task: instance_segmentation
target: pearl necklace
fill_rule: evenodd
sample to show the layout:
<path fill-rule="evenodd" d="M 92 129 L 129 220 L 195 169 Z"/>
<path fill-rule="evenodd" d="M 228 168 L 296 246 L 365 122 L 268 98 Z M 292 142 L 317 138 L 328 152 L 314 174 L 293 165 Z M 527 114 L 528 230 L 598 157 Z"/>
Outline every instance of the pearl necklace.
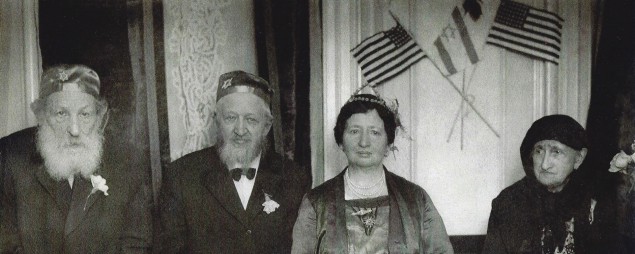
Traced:
<path fill-rule="evenodd" d="M 350 190 L 357 196 L 361 198 L 366 198 L 375 197 L 384 189 L 382 188 L 376 188 L 376 190 L 372 193 L 367 194 L 362 191 L 358 191 L 358 189 L 363 190 L 369 190 L 369 189 L 377 187 L 378 185 L 381 187 L 380 183 L 385 183 L 385 175 L 382 175 L 377 182 L 369 186 L 358 186 L 354 184 L 350 178 L 348 168 L 347 171 L 344 176 L 345 180 L 345 181 L 349 187 Z"/>

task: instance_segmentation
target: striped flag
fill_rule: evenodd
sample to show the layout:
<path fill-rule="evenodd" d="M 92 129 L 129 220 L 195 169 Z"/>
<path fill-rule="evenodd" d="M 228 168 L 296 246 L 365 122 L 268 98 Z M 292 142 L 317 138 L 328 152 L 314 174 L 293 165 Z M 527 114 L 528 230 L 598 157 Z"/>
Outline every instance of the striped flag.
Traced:
<path fill-rule="evenodd" d="M 499 5 L 497 0 L 488 0 L 477 3 L 482 11 L 482 15 L 469 15 L 464 8 L 464 5 L 457 5 L 452 8 L 449 20 L 443 28 L 438 36 L 429 44 L 424 46 L 425 51 L 435 65 L 444 76 L 450 76 L 459 72 L 467 67 L 476 63 L 482 58 L 482 52 L 487 36 L 489 30 L 494 20 L 496 9 Z"/>
<path fill-rule="evenodd" d="M 425 57 L 425 54 L 403 27 L 397 21 L 397 25 L 387 31 L 380 32 L 362 41 L 361 43 L 351 50 L 353 56 L 359 64 L 363 75 L 368 83 L 374 86 L 388 80 L 404 71 L 413 64 Z"/>
<path fill-rule="evenodd" d="M 563 19 L 557 15 L 547 11 L 536 9 L 524 4 L 512 1 L 502 1 L 487 39 L 488 43 L 529 55 L 558 64 L 561 44 L 561 32 Z"/>

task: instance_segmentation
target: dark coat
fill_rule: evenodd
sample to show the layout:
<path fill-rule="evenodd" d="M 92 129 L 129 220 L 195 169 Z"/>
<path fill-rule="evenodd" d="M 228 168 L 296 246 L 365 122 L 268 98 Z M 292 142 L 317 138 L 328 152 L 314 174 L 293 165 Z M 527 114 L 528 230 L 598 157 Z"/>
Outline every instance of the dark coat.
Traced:
<path fill-rule="evenodd" d="M 389 196 L 389 231 L 388 248 L 391 253 L 453 253 L 453 249 L 445 229 L 443 221 L 425 190 L 417 185 L 384 169 Z M 304 199 L 293 233 L 294 240 L 293 247 L 293 253 L 346 253 L 348 249 L 348 236 L 346 227 L 344 189 L 344 171 L 339 175 L 310 191 Z"/>
<path fill-rule="evenodd" d="M 546 190 L 542 190 L 539 183 L 529 177 L 525 177 L 502 191 L 493 201 L 483 253 L 541 253 L 541 243 L 542 229 L 545 225 L 548 216 L 544 210 L 545 194 Z M 617 242 L 617 229 L 615 225 L 615 215 L 614 203 L 609 199 L 596 196 L 586 184 L 573 177 L 564 189 L 562 195 L 557 200 L 558 207 L 554 210 L 560 213 L 563 218 L 574 218 L 574 229 L 575 253 L 624 253 Z M 596 203 L 591 210 L 592 202 Z"/>
<path fill-rule="evenodd" d="M 272 152 L 266 154 L 261 159 L 253 190 L 246 211 L 243 207 L 227 168 L 218 157 L 215 147 L 211 147 L 187 155 L 173 162 L 165 172 L 161 195 L 161 230 L 160 235 L 161 253 L 290 253 L 292 228 L 295 221 L 302 196 L 310 187 L 310 181 L 307 172 L 299 168 L 295 164 Z M 265 201 L 265 193 L 271 195 L 271 199 L 281 205 L 274 212 L 267 214 L 262 205 Z"/>
<path fill-rule="evenodd" d="M 149 189 L 128 174 L 130 169 L 104 164 L 98 172 L 107 181 L 109 197 L 100 192 L 90 195 L 92 188 L 90 180 L 76 179 L 70 199 L 62 193 L 65 187 L 69 190 L 67 181 L 54 181 L 45 170 L 42 159 L 36 150 L 35 139 L 36 128 L 29 128 L 11 135 L 0 140 L 0 253 L 118 253 L 149 252 L 152 240 L 151 203 L 151 195 Z"/>

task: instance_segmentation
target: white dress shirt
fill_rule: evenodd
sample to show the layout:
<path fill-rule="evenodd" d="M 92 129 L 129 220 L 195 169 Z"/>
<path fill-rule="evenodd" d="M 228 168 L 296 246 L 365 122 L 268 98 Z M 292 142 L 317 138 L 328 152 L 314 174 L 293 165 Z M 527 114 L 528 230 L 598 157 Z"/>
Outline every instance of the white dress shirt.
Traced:
<path fill-rule="evenodd" d="M 242 165 L 238 164 L 233 165 L 230 169 L 236 168 L 256 168 L 256 173 L 253 179 L 249 180 L 246 176 L 242 175 L 239 181 L 233 181 L 239 196 L 244 209 L 246 210 L 251 193 L 253 189 L 258 172 L 259 163 L 261 156 L 260 154 L 246 167 Z"/>

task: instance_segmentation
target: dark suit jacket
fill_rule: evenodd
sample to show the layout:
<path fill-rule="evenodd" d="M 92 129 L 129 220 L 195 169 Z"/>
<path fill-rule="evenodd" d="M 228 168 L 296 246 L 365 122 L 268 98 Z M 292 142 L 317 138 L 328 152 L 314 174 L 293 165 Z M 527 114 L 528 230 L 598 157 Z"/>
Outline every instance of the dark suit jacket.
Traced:
<path fill-rule="evenodd" d="M 225 165 L 219 159 L 214 146 L 187 155 L 172 163 L 165 172 L 161 197 L 161 220 L 162 224 L 160 242 L 164 253 L 290 253 L 292 228 L 296 218 L 301 199 L 310 186 L 308 174 L 293 163 L 272 152 L 265 155 L 261 159 L 253 190 L 246 210 L 243 208 L 234 184 Z M 281 205 L 274 212 L 267 214 L 262 205 L 265 201 L 265 193 L 271 195 L 271 199 Z"/>
<path fill-rule="evenodd" d="M 144 252 L 150 250 L 152 239 L 150 200 L 151 194 L 142 182 L 134 180 L 129 174 L 130 169 L 114 166 L 103 165 L 98 174 L 106 179 L 106 183 L 109 187 L 109 197 L 99 191 L 91 195 L 92 186 L 89 180 L 75 179 L 72 195 L 67 181 L 54 181 L 45 170 L 42 159 L 36 151 L 35 140 L 36 128 L 29 128 L 11 135 L 0 140 L 0 253 L 121 253 Z"/>

